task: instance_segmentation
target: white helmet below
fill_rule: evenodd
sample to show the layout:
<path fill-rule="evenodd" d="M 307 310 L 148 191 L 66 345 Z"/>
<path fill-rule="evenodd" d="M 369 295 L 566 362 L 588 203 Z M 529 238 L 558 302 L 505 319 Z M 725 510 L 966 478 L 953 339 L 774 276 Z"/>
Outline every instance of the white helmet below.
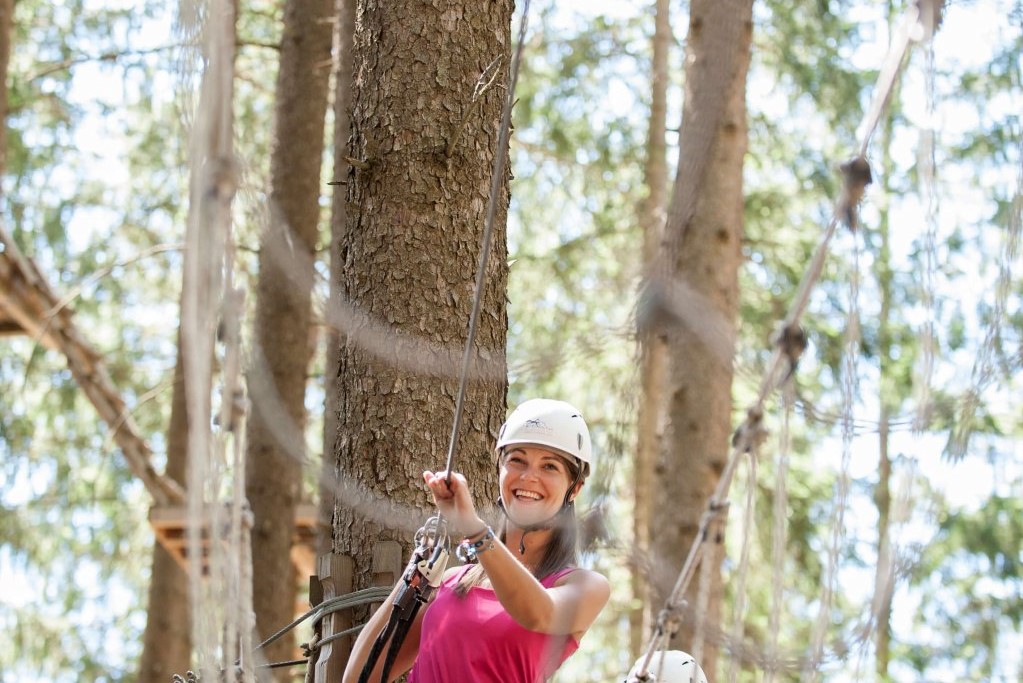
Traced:
<path fill-rule="evenodd" d="M 588 428 L 579 410 L 567 402 L 549 399 L 530 399 L 519 405 L 509 416 L 500 431 L 496 446 L 499 453 L 506 447 L 514 445 L 531 445 L 550 449 L 558 453 L 582 461 L 582 475 L 586 476 L 594 464 L 592 446 Z"/>
<path fill-rule="evenodd" d="M 641 656 L 636 662 L 624 683 L 708 683 L 705 674 L 694 658 L 687 653 L 679 650 L 667 650 L 654 653 L 647 667 L 647 675 L 643 678 L 639 678 L 639 671 L 646 656 Z"/>

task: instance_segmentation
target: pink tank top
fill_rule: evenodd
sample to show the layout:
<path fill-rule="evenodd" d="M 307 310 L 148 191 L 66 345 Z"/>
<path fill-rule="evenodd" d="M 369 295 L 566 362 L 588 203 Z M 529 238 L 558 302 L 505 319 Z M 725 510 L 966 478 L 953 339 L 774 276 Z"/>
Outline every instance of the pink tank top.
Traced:
<path fill-rule="evenodd" d="M 493 590 L 474 586 L 463 599 L 455 594 L 454 587 L 468 569 L 468 565 L 441 584 L 424 617 L 418 654 L 407 683 L 541 683 L 552 675 L 563 662 L 577 650 L 578 643 L 573 636 L 555 636 L 527 630 L 517 623 L 504 609 Z M 541 580 L 542 586 L 551 587 L 560 578 L 574 569 L 566 568 Z"/>

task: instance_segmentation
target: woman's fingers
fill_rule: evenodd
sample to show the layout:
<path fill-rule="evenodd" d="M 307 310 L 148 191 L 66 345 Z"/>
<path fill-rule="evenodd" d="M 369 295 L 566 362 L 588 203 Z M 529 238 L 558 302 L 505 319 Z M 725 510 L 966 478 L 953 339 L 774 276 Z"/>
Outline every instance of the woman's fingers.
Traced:
<path fill-rule="evenodd" d="M 443 514 L 450 516 L 458 529 L 477 528 L 482 524 L 476 514 L 465 477 L 461 473 L 454 472 L 448 475 L 448 471 L 434 472 L 428 470 L 423 472 L 424 481 L 433 495 L 435 503 Z"/>

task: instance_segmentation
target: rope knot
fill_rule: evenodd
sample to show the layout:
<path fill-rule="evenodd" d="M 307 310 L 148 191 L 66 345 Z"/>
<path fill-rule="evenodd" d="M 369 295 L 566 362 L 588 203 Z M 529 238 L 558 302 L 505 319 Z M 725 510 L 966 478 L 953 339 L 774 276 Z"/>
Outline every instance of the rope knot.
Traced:
<path fill-rule="evenodd" d="M 808 345 L 808 337 L 806 331 L 796 323 L 790 323 L 776 333 L 774 342 L 781 353 L 788 361 L 789 369 L 781 383 L 787 382 L 795 374 L 798 362 Z"/>
<path fill-rule="evenodd" d="M 870 164 L 864 156 L 859 155 L 839 165 L 843 178 L 843 185 L 842 194 L 839 200 L 839 211 L 842 218 L 850 230 L 855 232 L 857 225 L 857 209 L 865 193 L 866 187 L 873 181 Z"/>
<path fill-rule="evenodd" d="M 667 602 L 663 608 L 659 611 L 657 619 L 657 628 L 664 637 L 667 643 L 681 627 L 682 623 L 681 611 L 686 606 L 687 602 L 683 600 L 679 603 L 671 602 Z"/>
<path fill-rule="evenodd" d="M 761 408 L 755 406 L 749 409 L 746 420 L 738 427 L 733 435 L 731 443 L 733 448 L 744 453 L 751 453 L 762 445 L 766 440 L 768 433 L 763 424 L 763 412 Z"/>

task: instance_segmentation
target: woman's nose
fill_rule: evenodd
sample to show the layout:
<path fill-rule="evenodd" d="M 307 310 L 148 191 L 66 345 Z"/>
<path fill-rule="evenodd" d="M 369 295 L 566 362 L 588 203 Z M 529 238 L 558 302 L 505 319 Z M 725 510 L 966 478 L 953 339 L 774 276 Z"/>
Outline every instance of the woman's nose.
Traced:
<path fill-rule="evenodd" d="M 538 467 L 530 466 L 526 466 L 522 471 L 520 476 L 522 479 L 539 480 L 540 476 L 540 471 Z"/>

